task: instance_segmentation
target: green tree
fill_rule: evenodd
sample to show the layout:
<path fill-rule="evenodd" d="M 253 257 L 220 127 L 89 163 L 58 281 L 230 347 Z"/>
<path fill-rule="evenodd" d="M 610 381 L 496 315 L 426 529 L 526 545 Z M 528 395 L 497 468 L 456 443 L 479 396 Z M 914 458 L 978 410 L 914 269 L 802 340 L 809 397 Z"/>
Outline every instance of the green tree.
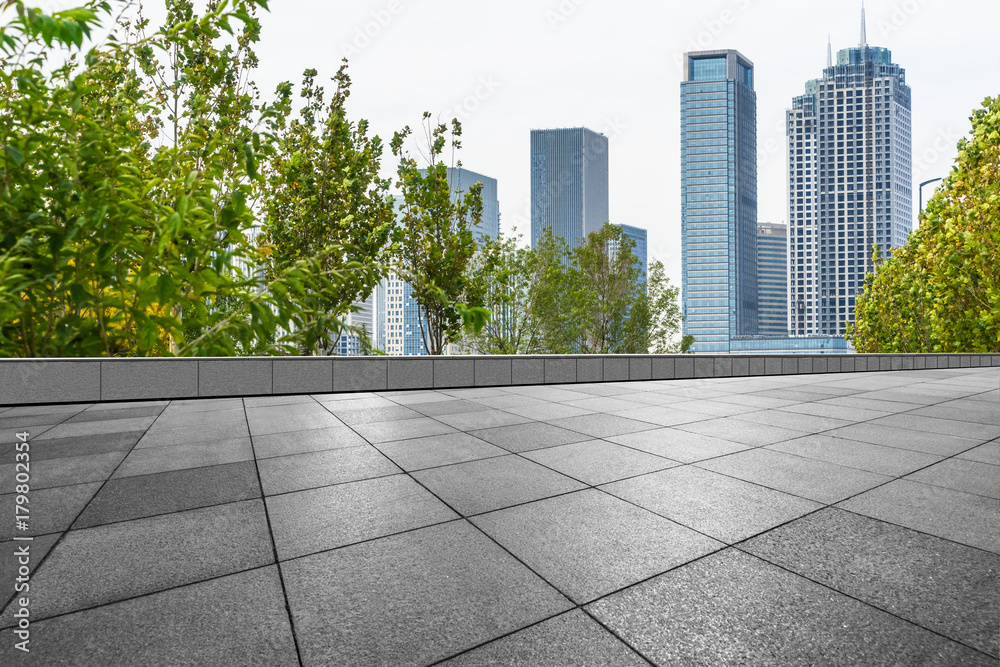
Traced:
<path fill-rule="evenodd" d="M 379 137 L 368 137 L 368 122 L 362 119 L 356 125 L 347 119 L 345 107 L 351 84 L 345 60 L 335 76 L 336 89 L 329 104 L 324 104 L 324 89 L 315 82 L 316 70 L 305 70 L 301 95 L 306 101 L 299 118 L 287 123 L 282 115 L 271 123 L 277 139 L 276 150 L 269 164 L 268 187 L 263 199 L 265 214 L 260 242 L 268 251 L 268 276 L 279 276 L 288 265 L 304 257 L 315 257 L 325 269 L 338 271 L 344 279 L 330 285 L 328 292 L 316 295 L 322 308 L 335 327 L 316 341 L 311 354 L 331 354 L 343 330 L 341 322 L 354 303 L 370 295 L 379 277 L 377 268 L 388 263 L 388 244 L 394 221 L 393 201 L 388 192 L 390 180 L 379 178 L 382 147 Z M 286 90 L 289 84 L 282 84 L 278 90 Z"/>
<path fill-rule="evenodd" d="M 971 137 L 960 139 L 956 163 L 922 213 L 920 227 L 908 237 L 907 243 L 884 261 L 877 247 L 872 251 L 877 269 L 867 276 L 855 308 L 855 322 L 848 325 L 845 336 L 859 352 L 1000 352 L 1000 96 L 986 99 L 981 108 L 973 111 Z"/>
<path fill-rule="evenodd" d="M 636 243 L 618 226 L 606 222 L 598 231 L 588 234 L 581 245 L 572 251 L 571 286 L 569 293 L 569 306 L 576 322 L 574 347 L 582 354 L 635 353 L 648 351 L 649 330 L 652 319 L 649 299 L 642 299 L 644 291 L 641 281 L 641 269 L 632 250 Z"/>
<path fill-rule="evenodd" d="M 493 314 L 478 335 L 472 338 L 471 343 L 478 352 L 489 354 L 535 354 L 543 351 L 541 334 L 532 314 L 532 297 L 539 293 L 536 254 L 533 250 L 519 245 L 520 237 L 504 238 L 502 233 L 495 239 L 489 239 L 471 261 L 469 282 L 474 293 L 481 295 L 481 304 Z"/>
<path fill-rule="evenodd" d="M 641 352 L 648 351 L 655 354 L 671 354 L 686 353 L 694 341 L 693 336 L 685 336 L 678 340 L 674 339 L 681 331 L 682 317 L 678 301 L 679 288 L 671 285 L 661 261 L 655 260 L 649 263 L 645 294 L 641 293 L 631 308 L 626 325 L 626 349 Z"/>
<path fill-rule="evenodd" d="M 525 266 L 530 292 L 528 303 L 528 312 L 544 353 L 565 354 L 576 352 L 575 344 L 578 328 L 574 310 L 569 307 L 572 287 L 575 283 L 575 269 L 570 260 L 570 250 L 562 238 L 552 235 L 551 228 L 546 227 L 528 257 Z"/>
<path fill-rule="evenodd" d="M 430 113 L 424 112 L 423 123 L 428 151 L 428 166 L 423 174 L 403 145 L 412 132 L 409 126 L 394 135 L 391 151 L 399 159 L 398 186 L 403 194 L 403 202 L 394 234 L 399 260 L 398 273 L 412 285 L 412 297 L 418 303 L 420 329 L 426 349 L 430 355 L 441 355 L 448 343 L 460 340 L 465 325 L 482 326 L 485 311 L 480 308 L 478 296 L 468 290 L 467 267 L 476 249 L 471 228 L 480 223 L 483 209 L 481 182 L 474 184 L 464 192 L 456 192 L 449 178 L 448 165 L 440 158 L 450 142 L 453 171 L 461 167 L 461 161 L 456 161 L 455 154 L 461 147 L 461 124 L 453 119 L 450 132 L 445 124 L 432 125 Z"/>
<path fill-rule="evenodd" d="M 281 328 L 296 331 L 295 337 L 276 341 L 279 346 L 316 338 L 308 317 L 313 307 L 300 295 L 338 277 L 305 257 L 261 291 L 258 279 L 239 268 L 259 260 L 245 235 L 255 220 L 250 201 L 262 185 L 256 162 L 268 141 L 253 127 L 274 111 L 254 103 L 243 75 L 257 63 L 249 47 L 260 35 L 253 0 L 211 4 L 204 16 L 195 16 L 189 2 L 170 2 L 166 25 L 151 35 L 144 35 L 145 22 L 90 48 L 81 58 L 83 41 L 112 9 L 108 2 L 91 2 L 82 7 L 48 15 L 15 2 L 17 16 L 0 29 L 0 89 L 0 356 L 87 356 L 184 354 L 227 355 L 269 339 Z M 214 300 L 231 297 L 239 306 L 232 312 L 208 307 Z M 199 331 L 193 341 L 185 338 L 186 325 Z M 61 63 L 55 61 L 66 49 L 72 54 Z"/>

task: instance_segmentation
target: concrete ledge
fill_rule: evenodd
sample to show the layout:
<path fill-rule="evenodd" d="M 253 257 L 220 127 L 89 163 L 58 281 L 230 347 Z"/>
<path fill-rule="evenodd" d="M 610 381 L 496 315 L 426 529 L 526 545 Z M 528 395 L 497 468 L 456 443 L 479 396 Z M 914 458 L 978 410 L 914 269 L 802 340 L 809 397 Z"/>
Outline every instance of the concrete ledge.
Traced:
<path fill-rule="evenodd" d="M 953 354 L 831 355 L 566 355 L 414 357 L 325 357 L 223 358 L 8 359 L 0 360 L 0 405 L 139 400 L 393 390 L 632 381 L 801 374 L 1000 367 L 1000 354 Z"/>
<path fill-rule="evenodd" d="M 111 359 L 100 362 L 101 376 L 101 391 L 100 400 L 132 400 L 178 398 L 188 397 L 197 394 L 199 385 L 199 361 L 195 359 Z M 332 381 L 327 384 L 332 388 Z"/>
<path fill-rule="evenodd" d="M 227 358 L 223 359 L 198 359 L 198 388 L 199 396 L 225 396 L 238 395 L 242 396 L 269 395 L 273 393 L 273 358 Z"/>
<path fill-rule="evenodd" d="M 475 386 L 475 361 L 470 358 L 453 357 L 451 358 L 434 358 L 433 363 L 433 380 L 435 388 L 466 387 Z M 394 365 L 390 362 L 390 371 Z"/>
<path fill-rule="evenodd" d="M 305 357 L 284 357 L 273 359 L 273 394 L 320 393 L 333 391 L 333 358 Z"/>

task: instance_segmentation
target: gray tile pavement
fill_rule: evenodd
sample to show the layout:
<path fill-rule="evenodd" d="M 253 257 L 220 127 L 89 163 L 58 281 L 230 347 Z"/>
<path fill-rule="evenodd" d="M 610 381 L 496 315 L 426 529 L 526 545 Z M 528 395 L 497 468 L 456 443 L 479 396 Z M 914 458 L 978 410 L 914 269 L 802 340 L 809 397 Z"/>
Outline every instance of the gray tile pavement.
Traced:
<path fill-rule="evenodd" d="M 13 537 L 31 536 L 32 664 L 256 664 L 279 665 L 580 664 L 625 665 L 997 664 L 1000 609 L 995 593 L 1000 562 L 1000 434 L 997 423 L 1000 371 L 986 367 L 937 370 L 580 384 L 22 407 L 1 410 L 0 427 L 31 432 L 30 529 L 0 524 L 3 576 L 16 572 Z M 0 616 L 2 664 L 29 664 L 13 647 L 12 604 Z M 3 446 L 1 509 L 14 517 L 13 447 Z"/>

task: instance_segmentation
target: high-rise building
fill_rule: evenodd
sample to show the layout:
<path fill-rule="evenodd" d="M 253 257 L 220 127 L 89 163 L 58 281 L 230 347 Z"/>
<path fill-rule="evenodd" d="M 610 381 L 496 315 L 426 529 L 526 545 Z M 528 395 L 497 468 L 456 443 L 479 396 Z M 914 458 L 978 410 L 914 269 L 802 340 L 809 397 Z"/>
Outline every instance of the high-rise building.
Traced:
<path fill-rule="evenodd" d="M 647 231 L 648 230 L 629 225 L 619 224 L 617 226 L 621 227 L 625 235 L 632 240 L 635 244 L 633 251 L 641 270 L 641 282 L 646 283 L 648 264 L 648 254 Z"/>
<path fill-rule="evenodd" d="M 789 331 L 796 335 L 843 335 L 845 323 L 853 321 L 855 298 L 867 273 L 873 271 L 871 248 L 877 244 L 886 254 L 903 245 L 912 228 L 911 99 L 903 68 L 892 62 L 890 50 L 867 45 L 863 9 L 860 45 L 839 51 L 834 63 L 829 43 L 823 77 L 806 83 L 805 94 L 794 98 L 787 114 L 789 185 Z"/>
<path fill-rule="evenodd" d="M 578 247 L 584 236 L 597 230 L 609 220 L 608 138 L 604 135 L 582 127 L 575 128 L 531 130 L 531 245 L 536 247 L 544 229 L 550 227 L 554 236 L 563 238 L 571 249 Z"/>
<path fill-rule="evenodd" d="M 757 222 L 756 100 L 753 64 L 734 49 L 685 53 L 681 101 L 682 295 L 685 319 L 683 331 L 695 337 L 692 352 L 728 352 L 731 337 L 758 334 L 757 273 L 756 256 Z"/>
<path fill-rule="evenodd" d="M 374 294 L 375 310 L 375 322 L 373 326 L 376 334 L 372 338 L 378 348 L 390 355 L 426 355 L 427 351 L 424 343 L 419 308 L 412 296 L 412 286 L 392 271 L 377 287 Z M 463 168 L 448 168 L 447 174 L 453 201 L 464 195 L 474 183 L 482 182 L 483 213 L 480 224 L 473 227 L 473 235 L 477 244 L 482 244 L 485 237 L 495 238 L 499 233 L 499 209 L 497 180 Z M 404 204 L 403 198 L 396 196 L 397 212 Z M 426 170 L 421 170 L 421 174 L 426 174 Z"/>
<path fill-rule="evenodd" d="M 787 306 L 788 290 L 787 237 L 787 225 L 783 223 L 758 223 L 757 228 L 758 303 L 759 323 L 759 334 L 784 336 L 788 335 L 788 310 Z"/>

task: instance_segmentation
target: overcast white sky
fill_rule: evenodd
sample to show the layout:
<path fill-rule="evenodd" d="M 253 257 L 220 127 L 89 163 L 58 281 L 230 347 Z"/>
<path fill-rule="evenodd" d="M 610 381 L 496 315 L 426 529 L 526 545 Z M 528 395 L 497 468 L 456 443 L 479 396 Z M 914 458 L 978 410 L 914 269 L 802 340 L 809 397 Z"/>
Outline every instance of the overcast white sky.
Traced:
<path fill-rule="evenodd" d="M 786 220 L 784 111 L 809 79 L 822 76 L 829 33 L 835 52 L 859 42 L 861 2 L 837 0 L 708 0 L 676 2 L 620 0 L 270 0 L 271 12 L 263 13 L 257 85 L 268 96 L 282 79 L 299 83 L 303 69 L 314 67 L 325 80 L 334 74 L 346 49 L 353 83 L 348 112 L 353 119 L 366 118 L 388 147 L 393 132 L 406 125 L 417 126 L 425 109 L 445 120 L 457 115 L 463 123 L 463 166 L 498 179 L 502 227 L 530 236 L 529 129 L 586 126 L 610 137 L 610 220 L 649 229 L 649 254 L 664 261 L 672 283 L 680 283 L 679 87 L 681 53 L 691 50 L 735 48 L 754 63 L 757 96 L 759 221 Z M 969 130 L 968 115 L 987 96 L 1000 94 L 999 2 L 995 0 L 868 0 L 866 4 L 868 44 L 889 48 L 912 89 L 914 182 L 946 175 L 955 156 L 955 142 Z M 394 174 L 395 162 L 390 154 L 383 157 L 384 175 Z M 154 17 L 159 1 L 147 0 L 147 12 Z"/>

